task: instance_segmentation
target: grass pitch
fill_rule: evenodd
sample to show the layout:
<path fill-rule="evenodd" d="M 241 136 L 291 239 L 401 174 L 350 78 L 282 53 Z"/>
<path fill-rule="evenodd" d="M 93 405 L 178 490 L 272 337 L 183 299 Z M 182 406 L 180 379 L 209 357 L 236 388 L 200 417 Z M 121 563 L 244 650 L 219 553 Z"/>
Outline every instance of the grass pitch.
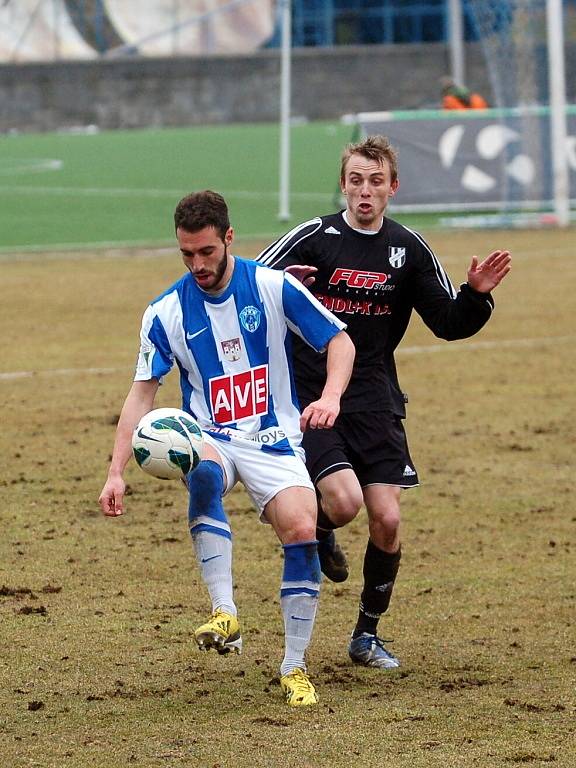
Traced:
<path fill-rule="evenodd" d="M 407 428 L 423 487 L 403 494 L 404 558 L 391 609 L 380 628 L 404 666 L 392 675 L 350 665 L 345 649 L 356 615 L 367 527 L 364 514 L 339 533 L 352 565 L 351 579 L 340 586 L 325 582 L 308 666 L 322 698 L 318 707 L 294 712 L 283 703 L 277 679 L 283 635 L 278 597 L 282 552 L 271 531 L 258 523 L 246 495 L 239 488 L 226 501 L 234 531 L 236 595 L 245 639 L 245 654 L 230 659 L 198 652 L 190 638 L 193 627 L 206 618 L 208 603 L 194 562 L 186 524 L 186 500 L 178 483 L 154 481 L 131 464 L 126 515 L 116 520 L 102 518 L 96 501 L 105 477 L 116 419 L 131 379 L 141 312 L 148 301 L 182 272 L 176 250 L 162 251 L 27 254 L 2 257 L 0 282 L 2 443 L 0 577 L 0 751 L 3 767 L 172 766 L 325 768 L 383 764 L 391 768 L 500 768 L 522 764 L 574 768 L 575 660 L 574 645 L 576 513 L 574 502 L 575 324 L 573 232 L 499 232 L 430 235 L 429 239 L 456 283 L 463 278 L 471 255 L 509 246 L 514 255 L 513 272 L 495 294 L 497 309 L 487 328 L 471 340 L 449 344 L 435 340 L 416 317 L 398 355 L 401 381 L 410 398 Z M 157 405 L 179 404 L 175 377 L 169 377 Z M 236 251 L 251 256 L 263 243 L 242 242 Z"/>
<path fill-rule="evenodd" d="M 336 122 L 319 122 L 292 126 L 291 135 L 290 221 L 279 221 L 279 130 L 275 124 L 227 125 L 176 129 L 0 136 L 0 253 L 24 249 L 39 250 L 103 246 L 132 247 L 173 244 L 172 214 L 179 199 L 187 193 L 211 187 L 226 196 L 232 221 L 242 237 L 262 237 L 269 241 L 300 221 L 333 210 L 342 148 L 352 137 L 352 128 Z M 413 227 L 438 219 L 430 214 L 403 218 Z"/>
<path fill-rule="evenodd" d="M 105 132 L 93 134 L 49 134 L 0 137 L 0 249 L 32 247 L 94 245 L 109 243 L 132 247 L 144 243 L 173 243 L 172 213 L 181 196 L 198 189 L 211 188 L 223 193 L 229 203 L 232 221 L 242 234 L 268 236 L 286 230 L 287 224 L 278 221 L 278 173 L 279 139 L 277 126 L 269 123 L 175 129 Z M 331 208 L 338 180 L 340 151 L 352 133 L 350 127 L 332 123 L 313 123 L 292 127 L 291 213 L 294 223 Z"/>

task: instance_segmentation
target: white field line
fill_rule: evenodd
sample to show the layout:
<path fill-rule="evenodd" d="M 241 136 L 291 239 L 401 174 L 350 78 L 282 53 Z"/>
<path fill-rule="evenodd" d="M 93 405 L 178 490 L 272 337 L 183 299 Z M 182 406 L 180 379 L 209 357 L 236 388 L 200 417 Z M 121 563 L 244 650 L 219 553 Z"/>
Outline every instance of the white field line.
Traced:
<path fill-rule="evenodd" d="M 168 198 L 179 200 L 184 193 L 182 189 L 176 190 L 163 189 L 95 188 L 20 186 L 0 186 L 0 194 L 17 195 L 38 194 L 60 196 L 106 197 L 127 198 L 136 197 L 153 199 Z M 168 247 L 172 241 L 162 241 L 155 243 L 149 240 L 145 241 L 129 240 L 125 241 L 103 241 L 76 243 L 0 246 L 0 260 L 20 260 L 29 253 L 64 252 L 68 254 L 72 251 L 82 251 L 71 258 L 82 258 L 84 252 L 91 250 L 145 248 L 149 249 Z M 221 190 L 223 197 L 259 201 L 278 197 L 278 191 Z M 313 201 L 331 203 L 333 198 L 333 192 L 291 192 L 292 200 Z M 253 239 L 273 241 L 278 237 L 279 233 L 264 232 L 236 234 L 234 238 L 238 241 Z"/>
<path fill-rule="evenodd" d="M 86 253 L 98 253 L 99 258 L 143 258 L 159 256 L 159 251 L 178 256 L 177 244 L 174 238 L 155 241 L 149 240 L 103 241 L 72 243 L 59 243 L 0 246 L 0 261 L 6 262 L 17 261 L 29 261 L 39 257 L 44 261 L 51 259 L 80 260 L 86 258 Z M 276 232 L 235 233 L 234 238 L 236 242 L 260 240 L 272 243 L 284 233 Z M 460 255 L 440 256 L 443 265 L 458 264 L 462 267 L 462 280 L 465 280 L 465 269 L 469 261 L 468 253 Z M 541 251 L 525 252 L 518 258 L 523 262 L 542 258 Z M 566 252 L 562 249 L 546 253 L 546 259 L 566 258 Z M 135 254 L 126 253 L 131 250 L 136 250 Z M 453 283 L 457 285 L 459 281 L 454 278 Z"/>
<path fill-rule="evenodd" d="M 516 339 L 457 343 L 450 343 L 402 347 L 395 353 L 399 356 L 404 356 L 451 351 L 461 352 L 486 349 L 514 348 L 523 347 L 534 347 L 575 342 L 576 335 L 565 336 Z M 128 367 L 120 367 L 116 368 L 77 368 L 0 372 L 0 381 L 9 381 L 27 378 L 54 376 L 62 376 L 79 374 L 84 375 L 94 375 L 122 373 L 132 369 Z"/>
<path fill-rule="evenodd" d="M 0 176 L 5 176 L 18 175 L 24 173 L 36 173 L 40 172 L 61 170 L 63 167 L 63 161 L 59 159 L 41 158 L 30 158 L 24 159 L 17 159 L 0 161 Z"/>
<path fill-rule="evenodd" d="M 0 246 L 0 260 L 5 262 L 18 261 L 30 261 L 35 259 L 70 260 L 86 259 L 86 253 L 98 253 L 98 258 L 142 258 L 143 256 L 156 257 L 159 250 L 178 254 L 177 245 L 174 239 L 162 241 L 104 241 L 75 243 L 49 244 L 38 244 L 15 246 Z M 126 251 L 137 251 L 137 253 L 130 253 Z M 235 236 L 236 241 L 240 238 Z"/>
<path fill-rule="evenodd" d="M 162 253 L 179 257 L 176 240 L 172 238 L 160 241 L 143 240 L 117 241 L 102 241 L 75 243 L 10 246 L 0 246 L 0 261 L 5 262 L 32 261 L 39 258 L 43 261 L 50 260 L 81 260 L 86 258 L 86 253 L 93 254 L 97 253 L 99 258 L 155 258 Z M 235 242 L 262 240 L 268 243 L 274 242 L 280 234 L 271 232 L 260 233 L 241 234 L 235 233 L 234 238 Z"/>
<path fill-rule="evenodd" d="M 82 374 L 94 375 L 107 374 L 113 374 L 128 370 L 128 368 L 68 368 L 64 369 L 54 369 L 4 372 L 0 372 L 0 381 L 7 381 L 26 378 L 34 378 L 40 376 L 56 376 Z"/>
<path fill-rule="evenodd" d="M 406 347 L 401 348 L 396 351 L 396 355 L 409 355 L 425 353 L 429 353 L 486 349 L 512 348 L 519 347 L 532 347 L 541 345 L 558 344 L 562 344 L 576 341 L 576 335 L 568 335 L 566 336 L 531 338 L 503 340 L 481 341 L 442 343 L 431 345 L 426 345 Z"/>
<path fill-rule="evenodd" d="M 0 194 L 36 194 L 40 193 L 45 195 L 66 196 L 132 197 L 161 198 L 167 197 L 180 199 L 185 192 L 181 188 L 177 190 L 163 189 L 155 189 L 98 187 L 94 188 L 86 187 L 72 187 L 6 186 L 0 185 Z M 279 191 L 224 190 L 220 193 L 225 197 L 252 200 L 259 200 L 278 197 Z M 291 192 L 291 199 L 318 201 L 332 200 L 334 192 Z"/>

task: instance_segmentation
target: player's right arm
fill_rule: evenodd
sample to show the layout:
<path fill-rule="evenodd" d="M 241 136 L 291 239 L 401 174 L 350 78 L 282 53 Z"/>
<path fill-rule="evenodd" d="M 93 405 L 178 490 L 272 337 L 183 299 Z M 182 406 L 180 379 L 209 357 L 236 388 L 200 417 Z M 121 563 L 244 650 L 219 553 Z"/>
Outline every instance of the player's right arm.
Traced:
<path fill-rule="evenodd" d="M 144 381 L 134 381 L 124 403 L 118 422 L 113 452 L 107 479 L 99 498 L 99 503 L 104 515 L 115 517 L 123 514 L 123 501 L 125 490 L 125 484 L 123 474 L 126 465 L 132 455 L 132 434 L 135 427 L 143 416 L 153 408 L 155 398 L 159 385 L 158 379 L 154 378 Z"/>
<path fill-rule="evenodd" d="M 310 404 L 303 410 L 300 420 L 300 428 L 303 433 L 309 428 L 313 429 L 328 428 L 332 427 L 340 411 L 340 403 L 341 397 L 347 386 L 351 377 L 355 354 L 354 344 L 346 332 L 342 330 L 329 341 L 327 349 L 326 381 L 320 398 Z"/>

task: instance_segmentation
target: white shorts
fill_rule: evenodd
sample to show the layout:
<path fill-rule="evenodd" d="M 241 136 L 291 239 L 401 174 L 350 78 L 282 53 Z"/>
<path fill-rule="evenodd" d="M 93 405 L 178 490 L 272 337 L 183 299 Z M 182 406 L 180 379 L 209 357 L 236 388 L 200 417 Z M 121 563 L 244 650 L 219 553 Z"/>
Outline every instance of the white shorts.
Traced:
<path fill-rule="evenodd" d="M 229 493 L 238 481 L 242 483 L 261 516 L 267 503 L 281 491 L 287 488 L 298 486 L 315 490 L 305 465 L 303 449 L 295 449 L 295 455 L 263 452 L 255 441 L 233 438 L 229 441 L 219 440 L 204 432 L 203 435 L 205 442 L 215 449 L 219 456 L 225 473 L 225 487 L 223 495 Z"/>

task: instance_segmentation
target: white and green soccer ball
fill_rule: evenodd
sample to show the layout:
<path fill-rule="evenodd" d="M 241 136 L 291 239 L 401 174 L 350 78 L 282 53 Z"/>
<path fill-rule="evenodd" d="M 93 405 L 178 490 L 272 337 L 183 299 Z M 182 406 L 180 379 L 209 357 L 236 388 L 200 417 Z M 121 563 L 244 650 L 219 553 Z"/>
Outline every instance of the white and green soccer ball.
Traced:
<path fill-rule="evenodd" d="M 204 442 L 201 429 L 192 416 L 181 410 L 173 408 L 161 408 L 150 411 L 142 418 L 133 432 L 132 441 L 133 454 L 138 465 L 146 473 L 160 479 L 181 479 L 196 467 L 202 459 Z"/>

